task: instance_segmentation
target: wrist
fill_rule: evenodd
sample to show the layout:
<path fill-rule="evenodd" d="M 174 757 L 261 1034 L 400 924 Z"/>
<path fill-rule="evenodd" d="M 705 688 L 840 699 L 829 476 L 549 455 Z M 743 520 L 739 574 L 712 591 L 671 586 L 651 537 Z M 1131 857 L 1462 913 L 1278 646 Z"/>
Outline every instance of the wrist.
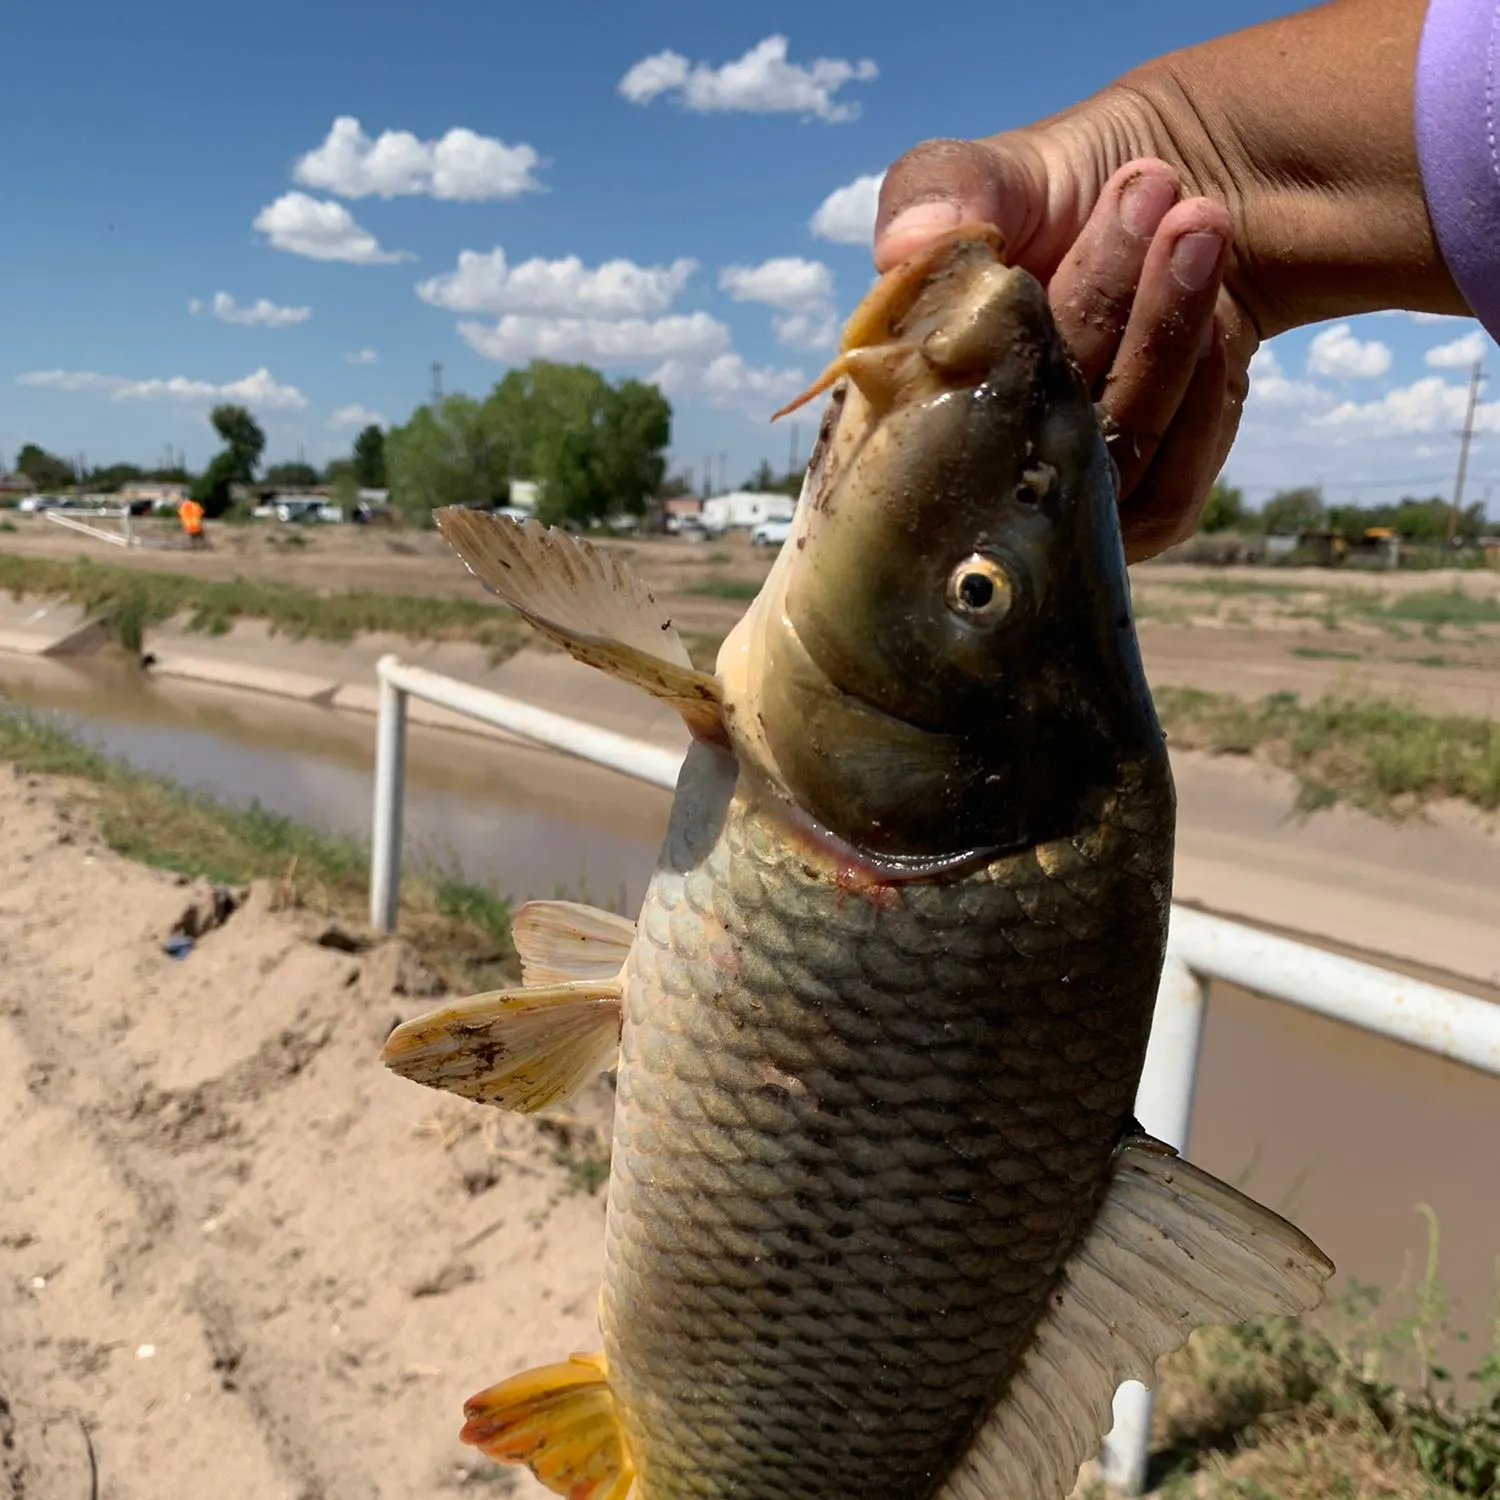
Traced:
<path fill-rule="evenodd" d="M 1438 249 L 1424 193 L 1413 121 L 1413 84 L 1426 0 L 1342 0 L 1148 62 L 1055 123 L 1064 130 L 1078 127 L 1069 117 L 1087 111 L 1101 152 L 1161 156 L 1183 176 L 1183 193 L 1222 201 L 1230 212 L 1234 241 L 1226 284 L 1254 321 L 1262 338 L 1315 321 L 1389 308 L 1462 313 L 1469 311 Z"/>

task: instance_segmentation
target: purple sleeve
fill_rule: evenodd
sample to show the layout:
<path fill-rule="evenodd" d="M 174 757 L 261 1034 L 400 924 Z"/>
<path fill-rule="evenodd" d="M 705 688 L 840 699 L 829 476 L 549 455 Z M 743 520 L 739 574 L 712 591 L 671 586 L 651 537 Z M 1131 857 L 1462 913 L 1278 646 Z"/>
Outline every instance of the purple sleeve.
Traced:
<path fill-rule="evenodd" d="M 1414 122 L 1418 160 L 1430 217 L 1443 259 L 1473 313 L 1491 336 L 1500 339 L 1500 152 L 1500 100 L 1497 96 L 1497 63 L 1500 52 L 1500 0 L 1429 0 L 1419 47 L 1414 84 Z"/>

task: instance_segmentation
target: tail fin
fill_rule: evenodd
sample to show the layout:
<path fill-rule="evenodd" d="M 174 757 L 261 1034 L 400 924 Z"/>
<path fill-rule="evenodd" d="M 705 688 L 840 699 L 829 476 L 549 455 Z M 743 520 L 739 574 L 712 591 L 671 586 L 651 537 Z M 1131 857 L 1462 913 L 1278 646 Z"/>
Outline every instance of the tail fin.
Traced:
<path fill-rule="evenodd" d="M 636 1478 L 608 1383 L 603 1355 L 574 1355 L 566 1362 L 526 1371 L 480 1393 L 466 1403 L 461 1441 L 476 1447 L 498 1463 L 523 1464 L 550 1490 L 570 1500 L 627 1500 Z"/>

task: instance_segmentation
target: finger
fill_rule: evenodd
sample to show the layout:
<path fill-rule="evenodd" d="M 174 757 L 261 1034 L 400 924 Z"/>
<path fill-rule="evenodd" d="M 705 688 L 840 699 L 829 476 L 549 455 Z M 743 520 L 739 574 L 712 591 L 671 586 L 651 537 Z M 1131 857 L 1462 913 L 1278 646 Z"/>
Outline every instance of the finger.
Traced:
<path fill-rule="evenodd" d="M 1226 259 L 1230 231 L 1227 210 L 1207 199 L 1193 199 L 1175 206 L 1164 218 L 1148 251 L 1127 326 L 1100 399 L 1120 435 L 1110 448 L 1119 468 L 1122 495 L 1128 495 L 1145 472 L 1184 395 L 1210 331 Z"/>
<path fill-rule="evenodd" d="M 1166 163 L 1152 158 L 1129 162 L 1108 180 L 1088 221 L 1049 282 L 1049 300 L 1062 333 L 1092 388 L 1109 368 L 1126 330 L 1142 273 L 1156 230 L 1176 203 L 1179 190 L 1178 173 Z"/>
<path fill-rule="evenodd" d="M 1024 245 L 1046 210 L 1045 174 L 1032 149 L 1018 142 L 1013 149 L 964 140 L 936 140 L 922 143 L 897 160 L 886 173 L 880 190 L 874 244 L 875 269 L 883 273 L 940 234 L 966 223 L 990 223 L 999 229 L 1011 254 Z"/>
<path fill-rule="evenodd" d="M 1139 486 L 1121 508 L 1121 528 L 1128 564 L 1146 559 L 1191 535 L 1228 447 L 1222 432 L 1228 424 L 1230 442 L 1237 423 L 1237 411 L 1228 410 L 1229 358 L 1223 337 L 1216 328 L 1207 350 L 1195 365 L 1175 416 Z"/>

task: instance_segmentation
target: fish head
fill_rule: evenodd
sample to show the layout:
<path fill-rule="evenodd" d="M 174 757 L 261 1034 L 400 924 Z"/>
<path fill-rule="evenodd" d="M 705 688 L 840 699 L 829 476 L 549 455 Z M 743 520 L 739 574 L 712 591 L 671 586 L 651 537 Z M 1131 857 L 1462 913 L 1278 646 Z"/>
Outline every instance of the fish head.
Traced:
<path fill-rule="evenodd" d="M 834 372 L 847 378 L 834 390 L 791 534 L 741 636 L 725 648 L 755 710 L 754 739 L 777 785 L 815 821 L 865 853 L 920 861 L 972 850 L 1008 850 L 1075 832 L 1131 759 L 1162 755 L 1161 737 L 1141 670 L 1117 515 L 1117 478 L 1088 388 L 1054 322 L 1044 289 L 1031 274 L 1004 264 L 994 232 L 960 231 L 879 282 L 852 319 Z"/>

